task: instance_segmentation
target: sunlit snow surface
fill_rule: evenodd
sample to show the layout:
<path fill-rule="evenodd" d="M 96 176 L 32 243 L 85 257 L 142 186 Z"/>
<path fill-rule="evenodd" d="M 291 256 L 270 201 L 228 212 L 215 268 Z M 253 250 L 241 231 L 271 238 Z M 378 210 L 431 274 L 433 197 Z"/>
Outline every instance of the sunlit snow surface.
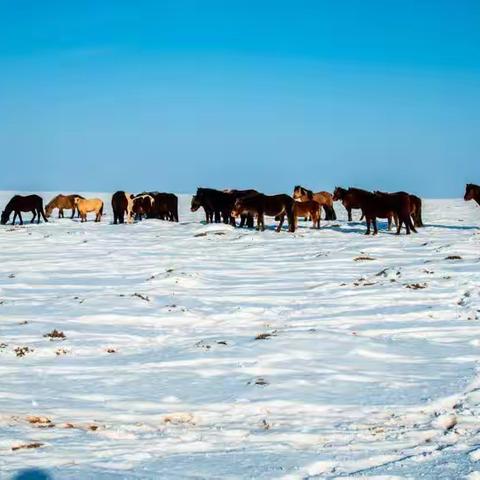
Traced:
<path fill-rule="evenodd" d="M 400 478 L 440 478 L 435 466 L 443 465 L 443 478 L 461 478 L 475 470 L 480 440 L 480 380 L 476 373 L 480 352 L 480 207 L 462 200 L 425 200 L 423 229 L 416 235 L 397 237 L 383 228 L 377 237 L 365 237 L 363 223 L 347 223 L 342 205 L 335 205 L 340 221 L 322 223 L 321 232 L 302 221 L 296 234 L 242 230 L 221 224 L 203 225 L 203 212 L 189 212 L 189 196 L 180 196 L 180 224 L 148 220 L 131 225 L 111 225 L 109 197 L 104 195 L 107 213 L 100 224 L 53 217 L 48 225 L 0 226 L 0 479 L 27 467 L 40 467 L 56 478 L 286 479 L 355 477 Z M 67 337 L 54 340 L 44 336 L 56 329 Z M 11 193 L 0 193 L 2 209 Z M 31 349 L 20 357 L 18 347 Z M 15 448 L 39 443 L 38 448 Z"/>

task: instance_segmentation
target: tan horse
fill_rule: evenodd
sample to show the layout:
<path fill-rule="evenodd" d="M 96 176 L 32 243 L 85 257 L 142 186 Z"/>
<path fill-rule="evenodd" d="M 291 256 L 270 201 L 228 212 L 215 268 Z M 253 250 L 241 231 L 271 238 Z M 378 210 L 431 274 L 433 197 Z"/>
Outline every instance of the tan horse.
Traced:
<path fill-rule="evenodd" d="M 87 213 L 91 212 L 95 212 L 96 215 L 95 222 L 100 222 L 103 211 L 103 207 L 104 205 L 102 200 L 97 198 L 89 199 L 82 199 L 77 197 L 75 200 L 75 205 L 78 210 L 82 223 L 87 221 Z"/>
<path fill-rule="evenodd" d="M 295 229 L 298 225 L 298 217 L 311 218 L 312 222 L 312 228 L 320 229 L 321 207 L 319 203 L 313 200 L 306 201 L 298 201 L 294 202 L 294 213 Z"/>
<path fill-rule="evenodd" d="M 335 211 L 333 207 L 333 197 L 329 192 L 323 191 L 315 193 L 301 186 L 297 185 L 294 189 L 293 196 L 294 200 L 299 201 L 304 201 L 313 200 L 320 204 L 320 206 L 324 208 L 325 212 L 325 220 L 336 220 L 336 215 Z"/>
<path fill-rule="evenodd" d="M 46 205 L 45 209 L 45 213 L 47 218 L 51 216 L 52 212 L 55 208 L 58 208 L 58 218 L 64 218 L 64 209 L 71 209 L 72 213 L 70 218 L 73 219 L 75 214 L 75 198 L 85 198 L 80 195 L 75 194 L 67 195 L 60 194 L 55 197 Z"/>

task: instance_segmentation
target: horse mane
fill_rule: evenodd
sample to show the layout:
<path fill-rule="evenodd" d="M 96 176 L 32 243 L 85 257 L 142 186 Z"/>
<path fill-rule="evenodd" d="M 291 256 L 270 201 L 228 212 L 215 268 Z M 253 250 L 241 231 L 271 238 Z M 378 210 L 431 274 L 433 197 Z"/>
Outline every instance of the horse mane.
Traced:
<path fill-rule="evenodd" d="M 371 192 L 367 190 L 362 189 L 354 187 L 349 187 L 348 191 L 360 193 L 364 194 L 367 193 L 371 194 L 373 192 Z"/>
<path fill-rule="evenodd" d="M 45 207 L 46 208 L 50 207 L 54 202 L 56 202 L 61 195 L 62 194 L 60 194 L 56 195 L 52 200 L 50 200 Z"/>

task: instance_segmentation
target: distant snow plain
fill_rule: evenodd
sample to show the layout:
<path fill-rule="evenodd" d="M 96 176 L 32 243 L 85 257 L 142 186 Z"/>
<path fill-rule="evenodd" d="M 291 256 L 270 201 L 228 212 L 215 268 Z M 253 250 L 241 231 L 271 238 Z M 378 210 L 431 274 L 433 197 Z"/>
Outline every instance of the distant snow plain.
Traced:
<path fill-rule="evenodd" d="M 101 223 L 56 218 L 56 211 L 48 224 L 0 227 L 0 478 L 12 478 L 21 470 L 35 466 L 56 479 L 172 478 L 177 479 L 443 478 L 480 478 L 480 384 L 478 365 L 480 357 L 480 207 L 462 200 L 424 200 L 424 224 L 418 234 L 396 236 L 383 227 L 377 237 L 364 237 L 365 226 L 357 221 L 348 223 L 342 204 L 335 205 L 339 221 L 323 222 L 319 232 L 303 221 L 295 234 L 273 231 L 273 218 L 266 232 L 234 228 L 221 224 L 205 225 L 203 212 L 190 213 L 188 195 L 180 195 L 180 224 L 152 220 L 112 226 L 109 194 L 86 194 L 106 199 L 106 213 Z M 2 208 L 12 193 L 1 192 Z M 66 337 L 48 337 L 55 329 Z"/>

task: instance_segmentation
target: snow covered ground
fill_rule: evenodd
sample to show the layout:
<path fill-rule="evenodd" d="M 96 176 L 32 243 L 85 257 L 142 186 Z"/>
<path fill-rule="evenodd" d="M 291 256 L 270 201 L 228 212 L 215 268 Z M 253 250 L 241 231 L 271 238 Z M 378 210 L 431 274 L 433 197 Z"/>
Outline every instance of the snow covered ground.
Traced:
<path fill-rule="evenodd" d="M 480 358 L 480 207 L 462 200 L 425 200 L 424 209 L 425 228 L 416 235 L 398 237 L 384 230 L 376 237 L 365 237 L 363 223 L 346 223 L 344 207 L 336 205 L 339 222 L 322 222 L 322 231 L 313 231 L 303 222 L 296 234 L 242 230 L 223 225 L 203 225 L 203 212 L 189 213 L 189 196 L 181 196 L 180 224 L 151 220 L 131 225 L 110 225 L 110 202 L 106 195 L 107 214 L 99 224 L 52 218 L 50 224 L 0 227 L 0 478 L 8 478 L 25 467 L 39 467 L 56 479 L 164 478 L 179 479 L 430 478 L 480 478 L 480 420 L 480 377 L 476 367 Z M 0 193 L 0 204 L 3 208 L 11 193 Z M 54 330 L 64 333 L 65 338 L 45 337 Z"/>

